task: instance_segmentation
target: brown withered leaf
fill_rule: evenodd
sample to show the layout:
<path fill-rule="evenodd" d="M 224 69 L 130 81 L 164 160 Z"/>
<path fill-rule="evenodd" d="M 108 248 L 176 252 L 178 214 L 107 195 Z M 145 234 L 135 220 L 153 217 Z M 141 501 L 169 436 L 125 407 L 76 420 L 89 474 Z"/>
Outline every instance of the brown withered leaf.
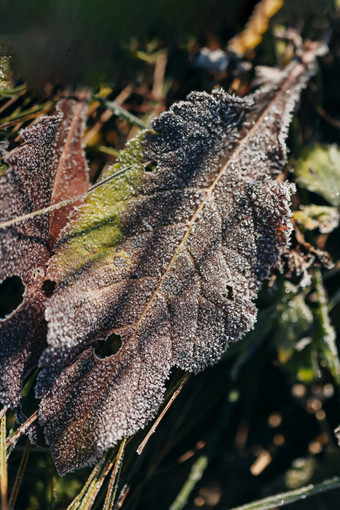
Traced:
<path fill-rule="evenodd" d="M 294 189 L 293 185 L 275 180 L 286 162 L 285 140 L 293 108 L 309 77 L 315 53 L 311 50 L 251 96 L 241 99 L 218 90 L 210 94 L 194 92 L 152 122 L 153 131 L 146 131 L 130 144 L 121 159 L 121 166 L 131 166 L 130 170 L 116 181 L 92 193 L 74 221 L 69 226 L 57 253 L 50 261 L 49 278 L 57 282 L 57 289 L 47 304 L 48 347 L 41 356 L 37 393 L 41 400 L 39 416 L 59 472 L 63 473 L 94 462 L 109 447 L 123 437 L 133 434 L 154 416 L 163 398 L 165 382 L 173 365 L 195 373 L 216 362 L 230 342 L 238 339 L 253 327 L 257 312 L 254 302 L 262 281 L 278 263 L 289 238 L 290 196 Z M 104 357 L 99 347 L 116 335 L 121 339 L 121 348 Z"/>
<path fill-rule="evenodd" d="M 76 202 L 60 211 L 39 216 L 5 229 L 0 229 L 0 283 L 14 275 L 19 276 L 25 288 L 22 302 L 17 309 L 0 321 L 0 399 L 5 405 L 18 406 L 21 388 L 24 379 L 33 367 L 37 365 L 40 354 L 46 346 L 46 336 L 47 328 L 44 316 L 46 295 L 50 289 L 44 283 L 47 264 L 60 231 L 66 225 L 67 219 Z M 82 133 L 87 106 L 85 102 L 68 98 L 60 101 L 57 106 L 56 115 L 43 117 L 38 124 L 22 131 L 21 135 L 25 143 L 12 151 L 5 158 L 10 167 L 0 178 L 0 213 L 1 221 L 9 220 L 53 204 L 59 200 L 78 195 L 88 189 L 86 163 L 82 147 Z"/>

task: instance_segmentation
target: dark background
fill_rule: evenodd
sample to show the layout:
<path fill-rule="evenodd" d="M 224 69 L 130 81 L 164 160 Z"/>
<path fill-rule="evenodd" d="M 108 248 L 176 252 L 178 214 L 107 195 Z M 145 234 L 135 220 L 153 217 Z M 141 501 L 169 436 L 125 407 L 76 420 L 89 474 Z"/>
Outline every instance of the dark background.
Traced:
<path fill-rule="evenodd" d="M 318 142 L 327 144 L 339 142 L 340 100 L 340 15 L 332 1 L 287 1 L 273 19 L 260 44 L 238 60 L 230 55 L 231 62 L 225 72 L 219 73 L 194 67 L 195 58 L 202 47 L 226 49 L 229 40 L 243 29 L 257 2 L 246 0 L 153 0 L 135 1 L 82 0 L 36 1 L 25 2 L 0 0 L 0 37 L 2 54 L 11 54 L 11 78 L 13 88 L 27 82 L 26 92 L 4 110 L 0 127 L 1 137 L 15 147 L 19 142 L 18 131 L 32 119 L 18 121 L 18 112 L 36 108 L 53 112 L 53 103 L 67 90 L 75 91 L 84 86 L 96 93 L 102 86 L 109 87 L 108 99 L 114 99 L 129 86 L 131 90 L 122 106 L 145 121 L 192 90 L 211 90 L 216 84 L 241 95 L 249 92 L 255 64 L 282 65 L 287 57 L 287 46 L 282 53 L 273 33 L 275 26 L 294 27 L 305 37 L 328 39 L 330 52 L 320 60 L 318 73 L 303 95 L 300 107 L 292 124 L 288 141 L 291 151 L 291 164 L 302 155 L 302 149 Z M 168 509 L 187 481 L 192 467 L 203 455 L 207 460 L 207 466 L 189 497 L 186 508 L 223 510 L 281 491 L 321 481 L 340 473 L 340 453 L 333 430 L 340 423 L 339 392 L 327 368 L 317 372 L 312 380 L 299 380 L 297 361 L 288 366 L 280 362 L 276 340 L 278 330 L 292 332 L 296 342 L 306 333 L 288 322 L 282 323 L 283 278 L 279 277 L 273 289 L 264 288 L 258 302 L 261 314 L 255 330 L 228 351 L 223 361 L 198 376 L 191 376 L 140 458 L 133 452 L 145 433 L 140 432 L 129 446 L 121 478 L 122 484 L 129 480 L 132 487 L 123 508 L 145 510 Z M 17 508 L 32 510 L 42 508 L 64 509 L 81 488 L 91 470 L 83 470 L 62 478 L 56 476 L 49 452 L 33 447 L 19 494 Z M 113 114 L 85 144 L 93 180 L 115 159 L 115 152 L 137 131 L 128 123 Z M 340 491 L 336 490 L 292 505 L 291 510 L 335 510 L 339 508 Z M 166 55 L 165 71 L 162 80 L 163 92 L 155 93 L 157 53 Z M 324 271 L 326 289 L 330 298 L 335 296 L 339 286 L 339 273 Z M 9 462 L 10 486 L 14 480 L 25 443 L 23 438 Z M 105 107 L 97 104 L 89 110 L 88 129 L 92 129 L 105 113 Z M 327 240 L 326 247 L 336 262 L 339 254 L 339 232 L 333 232 Z M 252 467 L 263 452 L 269 453 L 272 459 L 266 468 L 256 474 Z M 298 203 L 324 203 L 322 199 L 304 190 L 299 190 Z M 331 321 L 339 329 L 339 300 L 330 312 Z M 313 309 L 313 286 L 305 292 L 308 305 Z M 250 64 L 246 72 L 239 74 L 240 61 Z M 309 242 L 318 243 L 317 234 L 310 234 Z M 104 496 L 103 492 L 95 508 L 101 508 Z M 1 97 L 0 108 L 9 99 Z M 316 413 L 321 410 L 326 414 L 322 419 Z M 269 313 L 272 306 L 277 309 L 273 316 Z M 101 147 L 112 148 L 108 155 Z"/>

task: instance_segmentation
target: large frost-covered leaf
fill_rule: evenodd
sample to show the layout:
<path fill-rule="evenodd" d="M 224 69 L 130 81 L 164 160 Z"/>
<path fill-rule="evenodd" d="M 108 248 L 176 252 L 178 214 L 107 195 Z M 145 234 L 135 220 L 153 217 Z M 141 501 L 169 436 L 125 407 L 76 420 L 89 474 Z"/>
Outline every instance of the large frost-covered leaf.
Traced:
<path fill-rule="evenodd" d="M 42 398 L 39 417 L 60 474 L 93 462 L 107 449 L 123 437 L 134 433 L 152 418 L 163 398 L 165 382 L 172 366 L 196 372 L 217 361 L 230 342 L 236 340 L 253 327 L 257 312 L 254 302 L 262 281 L 278 263 L 289 236 L 289 201 L 293 186 L 275 180 L 286 161 L 285 139 L 292 109 L 310 74 L 310 63 L 295 61 L 272 81 L 250 97 L 239 99 L 220 90 L 211 93 L 193 93 L 154 120 L 151 131 L 146 131 L 129 144 L 120 161 L 110 173 L 127 168 L 126 174 L 92 192 L 75 220 L 70 224 L 49 266 L 48 277 L 58 285 L 47 306 L 48 347 L 40 358 L 41 370 L 36 393 Z M 100 346 L 120 337 L 121 347 L 104 356 Z"/>
<path fill-rule="evenodd" d="M 18 406 L 23 379 L 36 364 L 46 344 L 46 322 L 44 316 L 44 306 L 48 287 L 43 287 L 47 265 L 52 250 L 60 231 L 65 225 L 69 214 L 74 204 L 60 211 L 36 217 L 8 228 L 0 229 L 0 283 L 14 275 L 20 278 L 25 287 L 23 301 L 17 309 L 0 321 L 0 400 L 7 405 Z M 0 178 L 0 213 L 1 221 L 9 220 L 50 205 L 63 198 L 74 196 L 87 189 L 86 164 L 81 145 L 81 137 L 87 104 L 66 98 L 58 103 L 56 115 L 42 118 L 37 125 L 22 131 L 23 145 L 9 153 L 5 158 L 10 167 Z"/>

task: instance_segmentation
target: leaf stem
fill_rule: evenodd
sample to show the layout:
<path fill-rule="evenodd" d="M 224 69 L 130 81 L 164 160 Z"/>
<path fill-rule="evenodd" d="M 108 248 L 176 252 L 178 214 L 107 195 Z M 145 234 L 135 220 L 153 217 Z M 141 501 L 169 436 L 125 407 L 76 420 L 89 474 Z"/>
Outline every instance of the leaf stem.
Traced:
<path fill-rule="evenodd" d="M 198 482 L 201 478 L 204 472 L 208 465 L 209 460 L 207 455 L 202 455 L 196 460 L 191 469 L 189 476 L 186 481 L 176 498 L 172 505 L 170 506 L 170 510 L 181 510 L 186 504 L 190 495 Z"/>
<path fill-rule="evenodd" d="M 330 318 L 328 312 L 328 302 L 325 288 L 323 284 L 322 275 L 319 268 L 315 268 L 314 273 L 314 280 L 315 290 L 318 297 L 318 307 L 315 312 L 315 316 L 317 329 L 315 334 L 321 356 L 324 362 L 333 376 L 337 384 L 340 385 L 340 367 L 339 356 L 336 344 L 336 333 L 330 321 Z"/>

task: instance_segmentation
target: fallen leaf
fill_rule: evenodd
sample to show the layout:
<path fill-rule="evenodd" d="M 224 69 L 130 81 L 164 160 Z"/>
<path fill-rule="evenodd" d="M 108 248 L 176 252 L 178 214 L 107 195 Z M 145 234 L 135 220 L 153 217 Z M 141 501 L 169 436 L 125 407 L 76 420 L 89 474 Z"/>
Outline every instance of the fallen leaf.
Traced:
<path fill-rule="evenodd" d="M 44 316 L 46 294 L 50 293 L 49 282 L 45 281 L 46 267 L 56 241 L 61 230 L 66 224 L 73 205 L 55 213 L 41 215 L 8 228 L 0 229 L 0 282 L 10 282 L 14 275 L 21 280 L 24 290 L 23 301 L 18 307 L 0 321 L 0 389 L 1 401 L 6 405 L 15 406 L 19 404 L 21 387 L 24 379 L 37 364 L 40 355 L 46 345 L 47 326 Z M 10 167 L 0 178 L 0 213 L 2 221 L 9 220 L 50 205 L 61 199 L 77 195 L 87 189 L 86 164 L 81 144 L 83 125 L 87 106 L 85 102 L 71 99 L 64 99 L 58 103 L 56 115 L 43 117 L 38 124 L 20 132 L 25 144 L 10 152 L 5 158 Z"/>
<path fill-rule="evenodd" d="M 218 90 L 210 94 L 194 92 L 152 122 L 153 131 L 145 131 L 129 145 L 111 174 L 126 169 L 123 175 L 91 193 L 74 220 L 69 225 L 49 266 L 48 278 L 57 284 L 56 290 L 47 303 L 48 347 L 41 356 L 37 393 L 41 400 L 39 418 L 59 472 L 63 473 L 94 462 L 108 448 L 145 425 L 156 413 L 163 398 L 165 382 L 173 365 L 195 373 L 218 361 L 230 342 L 238 339 L 253 327 L 257 313 L 254 302 L 263 279 L 269 276 L 273 267 L 280 265 L 280 255 L 286 248 L 291 228 L 289 201 L 295 186 L 275 180 L 286 162 L 285 139 L 293 108 L 309 77 L 315 52 L 308 52 L 302 60 L 293 62 L 273 80 L 251 96 L 241 99 Z"/>

